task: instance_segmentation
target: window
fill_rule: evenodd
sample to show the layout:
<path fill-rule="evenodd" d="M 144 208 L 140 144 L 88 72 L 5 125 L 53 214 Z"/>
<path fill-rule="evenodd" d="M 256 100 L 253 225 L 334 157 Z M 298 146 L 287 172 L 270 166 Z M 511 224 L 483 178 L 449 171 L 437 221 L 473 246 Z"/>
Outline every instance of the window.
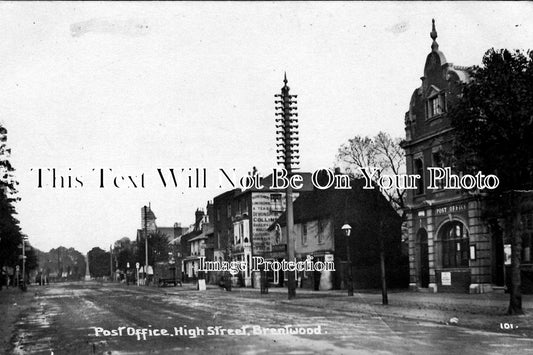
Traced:
<path fill-rule="evenodd" d="M 427 118 L 431 118 L 442 114 L 447 111 L 446 110 L 446 100 L 445 93 L 443 92 L 428 98 L 426 110 L 427 114 Z"/>
<path fill-rule="evenodd" d="M 317 233 L 318 242 L 319 244 L 323 243 L 324 239 L 324 238 L 325 220 L 319 220 L 318 223 L 318 235 Z"/>
<path fill-rule="evenodd" d="M 442 229 L 440 233 L 440 238 L 442 250 L 442 267 L 447 268 L 468 267 L 469 263 L 469 239 L 467 230 L 461 222 L 448 222 Z"/>
<path fill-rule="evenodd" d="M 301 241 L 302 245 L 307 245 L 307 225 L 308 224 L 304 223 L 302 225 L 302 230 Z"/>
<path fill-rule="evenodd" d="M 432 153 L 433 167 L 439 167 L 443 168 L 444 167 L 443 156 L 442 152 L 440 151 L 436 151 Z M 441 179 L 435 183 L 438 189 L 443 189 L 444 187 L 444 183 L 445 183 L 444 179 Z"/>
<path fill-rule="evenodd" d="M 282 203 L 281 194 L 272 194 L 270 195 L 271 203 L 271 210 L 274 211 L 283 211 L 282 207 Z"/>
<path fill-rule="evenodd" d="M 230 218 L 231 216 L 231 202 L 228 202 L 227 207 L 227 217 Z"/>
<path fill-rule="evenodd" d="M 436 167 L 442 167 L 443 165 L 442 157 L 442 153 L 439 151 L 435 151 L 437 152 L 433 152 L 432 156 L 433 160 L 433 166 Z"/>
<path fill-rule="evenodd" d="M 282 235 L 281 226 L 278 224 L 276 224 L 275 229 L 275 243 L 276 245 L 280 244 Z"/>
<path fill-rule="evenodd" d="M 422 159 L 418 158 L 420 159 L 415 159 L 414 166 L 414 172 L 415 174 L 420 176 L 417 187 L 416 192 L 419 195 L 424 194 L 424 168 Z"/>
<path fill-rule="evenodd" d="M 217 221 L 220 221 L 220 209 L 221 208 L 217 207 L 216 212 L 216 217 Z"/>

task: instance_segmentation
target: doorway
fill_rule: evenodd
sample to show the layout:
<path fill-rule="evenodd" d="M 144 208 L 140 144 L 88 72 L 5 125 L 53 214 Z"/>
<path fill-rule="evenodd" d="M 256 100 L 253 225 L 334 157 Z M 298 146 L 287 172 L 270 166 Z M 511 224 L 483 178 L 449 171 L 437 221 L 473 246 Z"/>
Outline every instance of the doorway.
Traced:
<path fill-rule="evenodd" d="M 430 279 L 429 276 L 429 264 L 428 241 L 428 237 L 426 229 L 421 228 L 417 234 L 417 240 L 416 247 L 417 251 L 418 269 L 418 276 L 420 287 L 424 288 L 428 288 Z"/>

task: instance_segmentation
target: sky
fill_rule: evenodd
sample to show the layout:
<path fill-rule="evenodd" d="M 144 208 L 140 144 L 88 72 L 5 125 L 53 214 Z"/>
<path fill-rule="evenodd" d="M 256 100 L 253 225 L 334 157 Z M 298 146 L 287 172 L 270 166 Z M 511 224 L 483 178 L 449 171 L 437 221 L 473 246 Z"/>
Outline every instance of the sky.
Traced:
<path fill-rule="evenodd" d="M 293 94 L 298 94 L 301 172 L 334 166 L 338 146 L 357 135 L 375 135 L 381 130 L 395 137 L 404 137 L 404 118 L 413 90 L 419 87 L 425 59 L 430 50 L 431 18 L 435 18 L 439 46 L 449 62 L 465 66 L 481 64 L 482 56 L 488 48 L 529 49 L 533 41 L 533 4 L 526 2 L 410 2 L 299 2 L 141 3 L 63 2 L 27 3 L 1 2 L 0 7 L 0 123 L 8 129 L 8 141 L 21 201 L 16 204 L 20 226 L 34 246 L 45 251 L 58 246 L 73 247 L 84 253 L 97 246 L 108 250 L 111 243 L 126 236 L 133 240 L 141 223 L 141 208 L 150 202 L 159 226 L 191 225 L 196 208 L 205 208 L 207 201 L 230 188 L 218 187 L 217 169 L 236 170 L 239 177 L 255 167 L 265 176 L 276 167 L 274 95 L 280 92 L 285 71 Z M 207 188 L 163 187 L 156 169 L 208 169 Z M 100 169 L 104 169 L 104 187 L 99 186 Z M 52 187 L 52 169 L 56 169 L 56 187 Z M 144 187 L 139 186 L 144 173 Z M 116 176 L 118 187 L 112 185 Z"/>

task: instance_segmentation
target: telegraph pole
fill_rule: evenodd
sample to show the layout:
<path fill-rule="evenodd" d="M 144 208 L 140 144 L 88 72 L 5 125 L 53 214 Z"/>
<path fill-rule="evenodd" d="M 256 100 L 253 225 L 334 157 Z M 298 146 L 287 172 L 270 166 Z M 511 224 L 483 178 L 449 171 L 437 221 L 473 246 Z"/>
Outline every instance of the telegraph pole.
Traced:
<path fill-rule="evenodd" d="M 147 225 L 147 207 L 146 205 L 142 208 L 144 208 L 144 226 L 145 246 L 145 265 L 144 269 L 145 277 L 145 285 L 147 285 L 147 277 L 148 257 L 148 244 Z"/>
<path fill-rule="evenodd" d="M 113 281 L 113 256 L 112 245 L 110 245 L 110 281 Z"/>
<path fill-rule="evenodd" d="M 62 273 L 60 273 L 60 247 L 58 247 L 57 252 L 58 271 L 58 279 L 60 282 L 62 275 L 61 277 Z"/>
<path fill-rule="evenodd" d="M 289 94 L 290 89 L 287 85 L 288 81 L 285 72 L 284 81 L 284 85 L 281 90 L 281 93 L 274 96 L 281 99 L 274 102 L 278 105 L 275 110 L 280 110 L 274 115 L 282 117 L 275 119 L 277 131 L 276 143 L 278 164 L 283 165 L 287 173 L 287 178 L 290 179 L 294 166 L 299 164 L 298 160 L 299 156 L 298 143 L 297 119 L 296 106 L 293 106 L 297 103 L 294 99 L 298 96 Z M 293 209 L 292 188 L 289 183 L 286 189 L 286 214 L 287 236 L 287 251 L 288 261 L 295 262 L 295 247 Z M 295 272 L 288 271 L 288 299 L 294 299 L 296 295 Z"/>
<path fill-rule="evenodd" d="M 384 244 L 384 221 L 385 217 L 382 212 L 379 206 L 379 202 L 382 197 L 383 199 L 381 188 L 378 188 L 378 192 L 374 194 L 375 208 L 378 213 L 378 233 L 379 243 L 380 265 L 381 280 L 382 296 L 382 305 L 388 305 L 388 297 L 386 277 L 385 253 Z"/>
<path fill-rule="evenodd" d="M 23 235 L 22 238 L 22 290 L 25 291 L 26 291 L 26 272 L 25 268 L 26 262 L 26 258 L 25 251 L 26 247 L 25 243 L 28 238 L 26 235 Z"/>

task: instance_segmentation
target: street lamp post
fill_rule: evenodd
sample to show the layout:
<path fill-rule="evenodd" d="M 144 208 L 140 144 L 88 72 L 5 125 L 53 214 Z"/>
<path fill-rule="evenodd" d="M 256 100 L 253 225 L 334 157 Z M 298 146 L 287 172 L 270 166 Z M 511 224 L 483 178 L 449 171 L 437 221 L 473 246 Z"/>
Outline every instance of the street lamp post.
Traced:
<path fill-rule="evenodd" d="M 147 224 L 147 206 L 144 206 L 144 227 L 145 247 L 145 264 L 144 268 L 145 278 L 145 285 L 148 285 L 147 271 L 148 263 L 148 243 Z"/>
<path fill-rule="evenodd" d="M 140 263 L 138 262 L 136 262 L 136 279 L 137 285 L 138 287 L 140 283 L 139 282 L 139 273 Z"/>
<path fill-rule="evenodd" d="M 26 261 L 26 254 L 25 256 L 26 243 L 25 243 L 28 238 L 26 235 L 23 235 L 22 240 L 22 290 L 25 291 L 26 291 L 26 267 L 25 269 Z"/>
<path fill-rule="evenodd" d="M 130 264 L 128 261 L 126 264 L 126 272 L 125 277 L 126 279 L 126 283 L 129 287 L 129 272 Z"/>
<path fill-rule="evenodd" d="M 353 296 L 353 286 L 352 271 L 352 267 L 350 249 L 350 238 L 352 227 L 348 224 L 344 224 L 341 228 L 344 233 L 346 237 L 347 244 L 347 251 L 348 273 L 348 283 L 347 287 L 348 291 L 348 296 Z"/>
<path fill-rule="evenodd" d="M 110 280 L 112 283 L 113 279 L 113 254 L 112 245 L 110 245 Z"/>

